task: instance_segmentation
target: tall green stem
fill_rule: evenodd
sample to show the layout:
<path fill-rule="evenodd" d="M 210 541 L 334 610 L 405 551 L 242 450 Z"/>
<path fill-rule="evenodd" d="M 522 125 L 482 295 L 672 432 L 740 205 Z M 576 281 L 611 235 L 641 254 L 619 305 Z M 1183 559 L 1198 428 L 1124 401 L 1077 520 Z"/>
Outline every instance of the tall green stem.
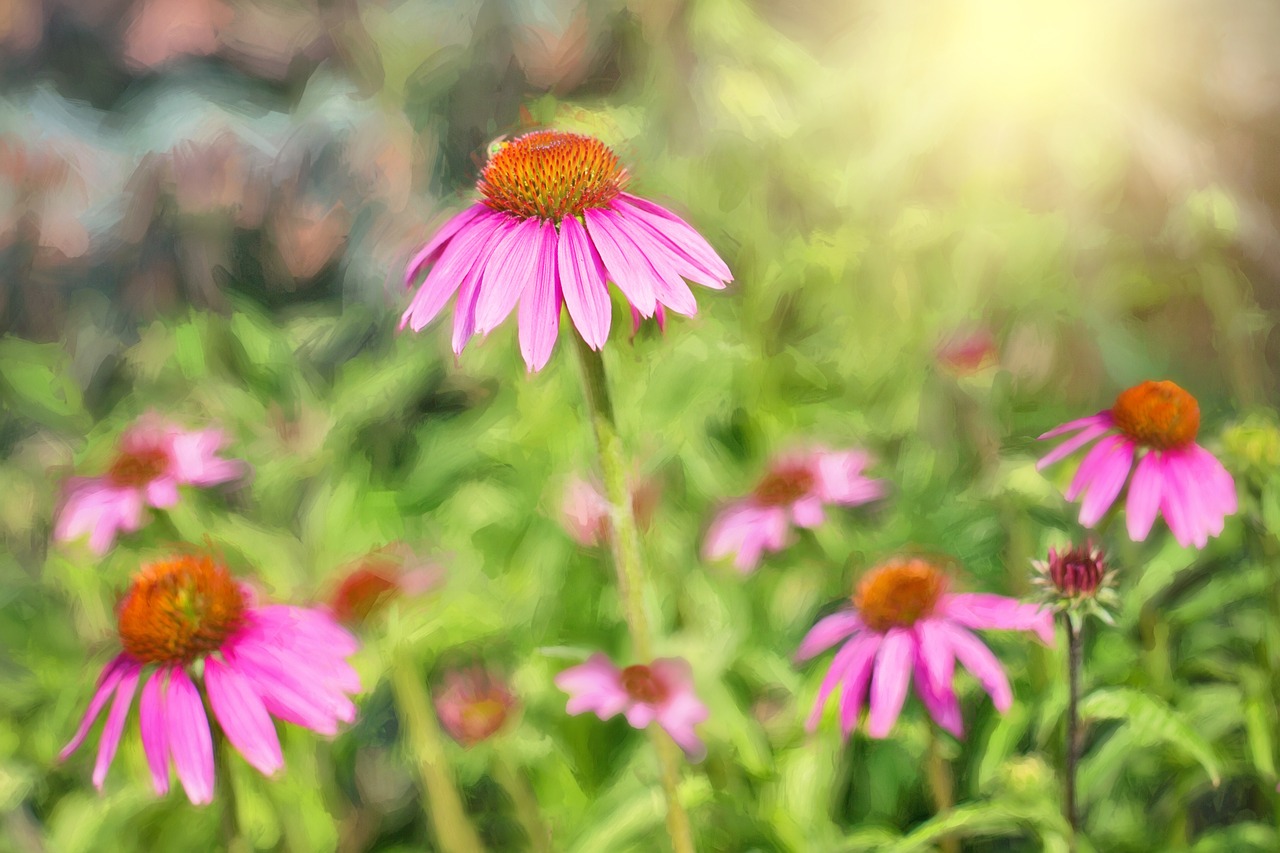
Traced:
<path fill-rule="evenodd" d="M 627 461 L 618 433 L 602 355 L 593 350 L 577 334 L 572 334 L 582 367 L 585 394 L 596 439 L 606 496 L 611 508 L 612 529 L 610 538 L 619 589 L 636 659 L 647 664 L 653 660 L 652 635 L 644 605 L 644 573 L 639 534 L 627 480 Z M 667 805 L 667 827 L 675 853 L 691 853 L 695 850 L 688 816 L 678 798 L 681 761 L 678 748 L 663 731 L 651 727 L 649 734 L 657 753 Z"/>
<path fill-rule="evenodd" d="M 954 807 L 954 779 L 949 762 L 942 752 L 942 746 L 937 728 L 930 723 L 927 750 L 926 771 L 937 814 L 944 815 Z M 949 835 L 942 838 L 938 844 L 945 853 L 960 853 L 959 839 Z"/>
<path fill-rule="evenodd" d="M 467 818 L 445 756 L 442 735 L 423 680 L 406 649 L 400 649 L 395 652 L 392 667 L 392 685 L 402 724 L 407 731 L 408 740 L 419 775 L 425 800 L 424 806 L 440 849 L 444 853 L 476 853 L 485 849 Z"/>
<path fill-rule="evenodd" d="M 502 754 L 495 750 L 491 768 L 494 778 L 505 791 L 512 801 L 517 819 L 529 840 L 529 849 L 535 853 L 550 853 L 553 849 L 551 831 L 543 821 L 534 793 L 524 775 Z"/>
<path fill-rule="evenodd" d="M 1079 822 L 1076 785 L 1077 769 L 1080 756 L 1081 736 L 1078 710 L 1082 662 L 1083 632 L 1083 618 L 1076 626 L 1070 613 L 1063 614 L 1068 640 L 1068 703 L 1066 719 L 1066 743 L 1064 795 L 1064 812 L 1071 829 L 1069 849 L 1075 851 L 1077 843 L 1076 839 L 1079 832 Z"/>

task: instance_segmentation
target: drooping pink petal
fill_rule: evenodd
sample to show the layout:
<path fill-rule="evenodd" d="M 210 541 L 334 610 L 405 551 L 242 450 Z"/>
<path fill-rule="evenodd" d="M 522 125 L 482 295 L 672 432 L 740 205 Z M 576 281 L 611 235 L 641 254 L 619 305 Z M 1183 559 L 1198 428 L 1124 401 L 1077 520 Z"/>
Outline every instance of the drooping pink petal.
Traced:
<path fill-rule="evenodd" d="M 1237 511 L 1237 494 L 1234 480 L 1218 460 L 1202 446 L 1192 444 L 1191 452 L 1198 467 L 1197 479 L 1206 485 L 1205 494 L 1217 512 L 1225 516 L 1233 514 Z"/>
<path fill-rule="evenodd" d="M 229 481 L 245 475 L 248 466 L 240 460 L 220 458 L 217 454 L 226 442 L 224 434 L 218 428 L 187 432 L 179 429 L 172 429 L 169 439 L 170 469 L 167 473 L 179 483 L 205 487 Z"/>
<path fill-rule="evenodd" d="M 478 333 L 487 335 L 508 316 L 525 290 L 534 280 L 540 259 L 535 249 L 539 244 L 540 221 L 536 219 L 527 219 L 517 224 L 496 246 L 483 275 L 477 299 L 475 314 L 475 328 Z"/>
<path fill-rule="evenodd" d="M 484 213 L 492 213 L 491 209 L 483 203 L 476 203 L 451 218 L 436 232 L 432 238 L 414 257 L 407 265 L 404 282 L 406 288 L 410 288 L 422 269 L 435 260 L 444 249 L 446 245 L 459 231 L 476 217 Z"/>
<path fill-rule="evenodd" d="M 609 277 L 619 288 L 632 306 L 644 317 L 653 316 L 657 304 L 652 281 L 652 271 L 634 245 L 624 239 L 620 240 L 609 214 L 597 208 L 589 208 L 583 213 L 589 238 L 601 257 Z"/>
<path fill-rule="evenodd" d="M 871 462 L 870 455 L 861 451 L 823 451 L 816 452 L 814 466 L 818 475 L 816 488 L 821 499 L 827 502 L 850 506 L 857 505 L 881 498 L 884 494 L 884 485 L 882 481 L 866 477 L 862 472 Z"/>
<path fill-rule="evenodd" d="M 518 220 L 512 217 L 504 217 L 492 232 L 491 239 L 482 246 L 474 265 L 461 282 L 455 307 L 451 341 L 452 349 L 455 354 L 460 354 L 468 341 L 475 332 L 475 312 L 481 286 L 485 272 L 497 248 L 503 240 L 518 224 Z"/>
<path fill-rule="evenodd" d="M 253 614 L 254 626 L 262 632 L 263 638 L 274 644 L 294 645 L 294 638 L 322 650 L 327 650 L 331 657 L 343 658 L 356 652 L 360 646 L 355 636 L 340 625 L 326 612 L 316 609 L 284 605 L 267 605 L 254 609 Z"/>
<path fill-rule="evenodd" d="M 659 724 L 685 753 L 687 759 L 695 763 L 700 761 L 706 756 L 706 746 L 695 731 L 695 725 L 705 720 L 708 716 L 708 710 L 691 691 L 685 691 L 671 699 L 663 708 L 657 719 Z"/>
<path fill-rule="evenodd" d="M 927 674 L 922 664 L 918 660 L 914 671 L 914 683 L 919 697 L 926 710 L 938 726 L 958 738 L 963 737 L 964 730 L 959 702 L 950 683 L 935 683 Z"/>
<path fill-rule="evenodd" d="M 1111 428 L 1111 423 L 1095 423 L 1087 426 L 1075 435 L 1052 450 L 1037 462 L 1036 469 L 1040 470 L 1059 461 L 1105 433 Z"/>
<path fill-rule="evenodd" d="M 797 526 L 811 529 L 821 526 L 825 520 L 825 514 L 822 499 L 815 495 L 800 498 L 791 505 L 792 519 Z"/>
<path fill-rule="evenodd" d="M 884 738 L 889 734 L 899 715 L 904 704 L 916 653 L 914 636 L 910 631 L 900 628 L 891 628 L 885 635 L 877 654 L 871 683 L 870 710 L 868 721 L 868 735 L 873 738 Z"/>
<path fill-rule="evenodd" d="M 804 637 L 794 657 L 796 662 L 802 662 L 826 650 L 865 626 L 860 615 L 855 610 L 841 610 L 820 619 Z"/>
<path fill-rule="evenodd" d="M 859 707 L 861 702 L 861 691 L 865 690 L 866 684 L 865 673 L 860 681 L 850 678 L 851 674 L 856 676 L 855 667 L 868 670 L 882 639 L 881 635 L 869 631 L 853 638 L 838 650 L 821 684 L 813 706 L 806 723 L 806 730 L 812 732 L 816 729 L 824 708 L 832 691 L 843 681 L 845 695 L 855 688 L 856 697 Z"/>
<path fill-rule="evenodd" d="M 851 641 L 850 645 L 859 644 L 850 658 L 842 677 L 843 684 L 841 692 L 839 707 L 840 728 L 843 736 L 847 738 L 857 725 L 872 674 L 874 662 L 881 643 L 881 636 L 869 633 L 863 642 Z"/>
<path fill-rule="evenodd" d="M 205 659 L 205 683 L 211 708 L 228 740 L 244 757 L 248 763 L 269 777 L 282 767 L 284 762 L 278 737 L 267 710 L 247 679 L 232 668 L 213 657 Z"/>
<path fill-rule="evenodd" d="M 356 710 L 353 704 L 321 671 L 300 666 L 296 655 L 284 660 L 278 651 L 268 645 L 242 642 L 229 649 L 226 655 L 229 664 L 250 681 L 269 712 L 278 717 L 326 735 L 336 734 L 339 722 L 350 722 L 355 718 Z"/>
<path fill-rule="evenodd" d="M 161 796 L 167 794 L 169 789 L 169 756 L 165 699 L 166 680 L 169 676 L 168 668 L 162 667 L 154 672 L 148 679 L 142 690 L 139 706 L 140 728 L 143 747 L 156 793 Z"/>
<path fill-rule="evenodd" d="M 558 238 L 555 225 L 545 221 L 530 249 L 536 259 L 533 280 L 522 293 L 519 304 L 518 323 L 520 349 L 529 371 L 539 371 L 548 361 L 558 334 L 561 306 L 556 284 L 557 242 Z"/>
<path fill-rule="evenodd" d="M 560 672 L 553 680 L 557 687 L 570 695 L 566 710 L 568 714 L 575 715 L 591 711 L 602 719 L 608 719 L 620 712 L 630 703 L 629 697 L 620 682 L 621 673 L 604 654 L 596 653 L 583 663 Z"/>
<path fill-rule="evenodd" d="M 1189 519 L 1183 493 L 1179 482 L 1170 471 L 1163 453 L 1153 452 L 1149 455 L 1156 456 L 1155 469 L 1161 485 L 1160 509 L 1176 541 L 1183 547 L 1191 547 L 1194 539 L 1194 528 Z"/>
<path fill-rule="evenodd" d="M 638 255 L 643 258 L 652 274 L 652 281 L 656 301 L 677 313 L 687 316 L 697 315 L 697 305 L 695 297 L 678 272 L 667 263 L 662 256 L 648 253 L 644 245 L 636 242 L 627 232 L 625 228 L 619 227 L 618 239 L 630 239 Z"/>
<path fill-rule="evenodd" d="M 124 673 L 138 664 L 126 655 L 121 654 L 108 663 L 99 677 L 95 691 L 88 708 L 71 740 L 63 748 L 58 755 L 60 762 L 70 756 L 83 742 L 90 728 L 96 720 L 102 709 L 119 684 Z"/>
<path fill-rule="evenodd" d="M 558 267 L 563 296 L 571 318 L 582 337 L 594 349 L 599 350 L 606 344 L 611 323 L 612 307 L 608 292 L 604 265 L 583 227 L 575 217 L 567 217 L 561 221 L 558 248 Z"/>
<path fill-rule="evenodd" d="M 1162 487 L 1162 483 L 1157 454 L 1149 452 L 1137 463 L 1130 483 L 1126 506 L 1126 525 L 1130 538 L 1135 542 L 1145 540 L 1153 524 L 1159 509 Z"/>
<path fill-rule="evenodd" d="M 436 317 L 472 271 L 476 269 L 485 247 L 491 245 L 495 234 L 504 219 L 499 213 L 480 214 L 451 241 L 439 261 L 430 272 L 414 296 L 400 321 L 400 328 L 407 326 L 415 332 L 420 331 Z"/>
<path fill-rule="evenodd" d="M 618 221 L 626 232 L 648 257 L 660 258 L 665 265 L 682 277 L 699 284 L 715 289 L 723 289 L 726 285 L 720 278 L 700 264 L 687 253 L 677 247 L 674 241 L 659 232 L 645 219 L 636 215 L 632 206 L 622 204 L 615 206 Z"/>
<path fill-rule="evenodd" d="M 1202 548 L 1206 545 L 1210 536 L 1221 532 L 1221 519 L 1205 502 L 1211 484 L 1197 479 L 1195 469 L 1186 450 L 1175 450 L 1164 453 L 1164 460 L 1167 486 L 1171 483 L 1181 499 L 1187 523 L 1190 529 L 1190 538 L 1195 547 Z M 1213 529 L 1216 524 L 1217 532 Z"/>
<path fill-rule="evenodd" d="M 945 634 L 956 657 L 977 679 L 984 689 L 991 697 L 995 708 L 1002 713 L 1006 712 L 1012 703 L 1012 694 L 1008 680 L 997 658 L 979 639 L 962 628 L 948 623 L 941 623 L 940 628 Z"/>
<path fill-rule="evenodd" d="M 159 508 L 168 508 L 176 505 L 179 499 L 178 482 L 172 478 L 162 476 L 152 481 L 146 485 L 146 502 L 152 506 Z"/>
<path fill-rule="evenodd" d="M 1105 410 L 1096 414 L 1070 421 L 1040 435 L 1038 440 L 1044 440 L 1073 431 L 1100 424 L 1104 424 L 1109 428 L 1115 424 L 1109 410 Z"/>
<path fill-rule="evenodd" d="M 629 725 L 637 729 L 643 729 L 657 717 L 657 711 L 655 707 L 647 703 L 636 702 L 624 710 L 624 715 Z"/>
<path fill-rule="evenodd" d="M 1111 507 L 1124 485 L 1133 464 L 1134 446 L 1131 442 L 1123 439 L 1113 443 L 1114 450 L 1100 466 L 1081 505 L 1080 522 L 1083 526 L 1091 527 L 1099 521 Z"/>
<path fill-rule="evenodd" d="M 1131 442 L 1122 435 L 1111 435 L 1101 439 L 1085 457 L 1072 481 L 1065 492 L 1065 496 L 1068 501 L 1075 501 L 1101 472 L 1110 466 L 1116 453 L 1124 446 L 1132 446 Z"/>
<path fill-rule="evenodd" d="M 1039 604 L 1028 604 L 1003 596 L 981 593 L 960 593 L 943 596 L 936 609 L 938 615 L 951 619 L 968 628 L 983 630 L 1031 630 L 1047 645 L 1054 645 L 1054 623 L 1052 610 Z"/>
<path fill-rule="evenodd" d="M 733 278 L 729 268 L 705 239 L 690 225 L 668 209 L 646 199 L 626 193 L 621 193 L 613 204 L 628 207 L 627 211 L 653 226 L 654 230 L 668 238 L 676 248 L 725 283 L 731 282 Z"/>
<path fill-rule="evenodd" d="M 141 667 L 136 662 L 130 662 L 122 672 L 115 692 L 115 696 L 100 738 L 99 749 L 92 777 L 93 785 L 100 791 L 111 763 L 116 753 L 123 731 L 126 718 L 131 706 Z"/>
<path fill-rule="evenodd" d="M 197 690 L 183 667 L 173 667 L 165 696 L 165 710 L 167 718 L 167 735 L 176 772 L 190 801 L 195 805 L 203 805 L 213 801 L 214 767 L 211 735 L 206 715 Z"/>

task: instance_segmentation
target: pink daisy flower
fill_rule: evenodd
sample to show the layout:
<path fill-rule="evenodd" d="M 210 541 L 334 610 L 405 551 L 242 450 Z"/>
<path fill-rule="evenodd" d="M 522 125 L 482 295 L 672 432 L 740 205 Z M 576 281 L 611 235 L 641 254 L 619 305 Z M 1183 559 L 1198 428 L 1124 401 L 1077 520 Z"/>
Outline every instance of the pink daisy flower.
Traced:
<path fill-rule="evenodd" d="M 655 720 L 684 751 L 691 761 L 700 761 L 705 755 L 705 746 L 694 730 L 695 725 L 707 719 L 709 711 L 694 693 L 690 667 L 685 660 L 678 658 L 660 658 L 647 665 L 633 665 L 620 670 L 603 654 L 595 653 L 584 663 L 561 672 L 555 677 L 555 685 L 570 695 L 566 712 L 574 716 L 591 710 L 604 721 L 621 712 L 632 727 L 642 730 Z"/>
<path fill-rule="evenodd" d="M 564 528 L 575 541 L 584 547 L 592 547 L 608 541 L 612 525 L 610 504 L 595 483 L 575 476 L 568 482 L 562 498 L 561 515 Z M 632 510 L 638 525 L 642 531 L 648 530 L 660 497 L 660 483 L 654 478 L 643 478 L 633 484 L 631 492 Z"/>
<path fill-rule="evenodd" d="M 612 305 L 606 281 L 613 281 L 638 317 L 664 319 L 664 308 L 686 315 L 696 314 L 696 301 L 684 279 L 718 290 L 733 279 L 726 264 L 692 227 L 664 207 L 622 191 L 629 177 L 613 151 L 592 137 L 541 129 L 500 145 L 490 158 L 476 186 L 483 198 L 448 221 L 408 264 L 405 282 L 411 287 L 423 270 L 431 267 L 399 324 L 418 332 L 433 320 L 456 292 L 452 347 L 459 354 L 473 334 L 488 335 L 519 305 L 518 328 L 521 352 L 530 372 L 546 365 L 558 334 L 562 304 L 583 340 L 595 350 L 604 347 L 611 326 Z"/>
<path fill-rule="evenodd" d="M 822 683 L 806 728 L 814 732 L 831 693 L 840 686 L 839 714 L 842 734 L 847 737 L 856 727 L 869 690 L 868 735 L 881 739 L 891 732 L 905 701 L 909 681 L 914 680 L 916 691 L 929 714 L 940 727 L 958 737 L 963 734 L 960 706 L 952 686 L 957 659 L 974 675 L 1002 714 L 1012 705 L 1011 688 L 998 659 L 969 629 L 1025 630 L 1034 632 L 1045 644 L 1052 644 L 1055 633 L 1052 610 L 992 594 L 947 593 L 947 576 L 929 561 L 914 558 L 891 560 L 863 576 L 852 599 L 853 609 L 840 611 L 819 620 L 802 641 L 796 660 L 805 660 L 844 640 Z"/>
<path fill-rule="evenodd" d="M 1079 523 L 1090 528 L 1104 517 L 1128 482 L 1126 522 L 1131 540 L 1144 541 L 1158 514 L 1162 514 L 1179 545 L 1202 548 L 1223 530 L 1225 518 L 1238 509 L 1234 480 L 1217 459 L 1195 441 L 1201 421 L 1197 400 L 1171 381 L 1147 381 L 1121 392 L 1111 409 L 1066 423 L 1040 436 L 1042 440 L 1069 433 L 1074 434 L 1037 463 L 1038 470 L 1060 460 L 1095 440 L 1099 441 L 1085 457 L 1064 495 L 1070 502 L 1083 495 Z"/>
<path fill-rule="evenodd" d="M 87 533 L 91 550 L 100 555 L 109 550 L 119 532 L 134 532 L 142 526 L 144 507 L 168 508 L 178 503 L 180 485 L 210 486 L 234 479 L 245 473 L 247 466 L 239 460 L 221 459 L 217 454 L 226 441 L 219 430 L 211 429 L 188 432 L 153 415 L 144 415 L 124 432 L 120 440 L 117 455 L 105 474 L 97 477 L 74 477 L 67 481 L 53 536 L 60 541 L 73 540 Z"/>
<path fill-rule="evenodd" d="M 450 736 L 461 745 L 468 748 L 496 734 L 518 710 L 518 702 L 503 679 L 482 667 L 474 666 L 469 668 L 450 670 L 444 677 L 444 689 L 438 694 L 435 704 L 441 725 Z"/>
<path fill-rule="evenodd" d="M 764 552 L 775 552 L 785 548 L 792 524 L 806 528 L 819 527 L 825 520 L 824 505 L 856 506 L 880 498 L 884 493 L 883 481 L 866 478 L 862 472 L 871 460 L 863 451 L 831 451 L 820 448 L 802 454 L 785 457 L 777 462 L 749 496 L 725 507 L 711 524 L 704 546 L 704 559 L 715 560 L 734 554 L 734 566 L 744 573 L 755 570 Z"/>
<path fill-rule="evenodd" d="M 81 725 L 59 756 L 64 760 L 79 747 L 109 698 L 113 701 L 101 734 L 92 780 L 99 791 L 117 750 L 138 683 L 144 672 L 150 670 L 139 701 L 139 728 L 155 791 L 161 795 L 168 793 L 170 759 L 191 803 L 201 805 L 212 801 L 215 770 L 211 731 L 197 680 L 226 739 L 254 768 L 269 776 L 284 766 L 273 716 L 326 735 L 337 734 L 339 722 L 352 722 L 357 711 L 347 695 L 361 690 L 358 675 L 344 659 L 358 648 L 355 639 L 322 610 L 276 605 L 258 606 L 248 589 L 237 584 L 226 569 L 207 557 L 184 555 L 146 566 L 136 577 L 118 607 L 118 631 L 123 651 L 105 667 Z M 192 669 L 202 663 L 194 679 Z"/>

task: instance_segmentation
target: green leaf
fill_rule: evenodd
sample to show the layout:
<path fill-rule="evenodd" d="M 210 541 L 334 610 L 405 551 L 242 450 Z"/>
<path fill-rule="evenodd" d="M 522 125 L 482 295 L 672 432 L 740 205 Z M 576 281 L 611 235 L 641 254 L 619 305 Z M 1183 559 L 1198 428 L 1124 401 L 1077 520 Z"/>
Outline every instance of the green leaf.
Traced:
<path fill-rule="evenodd" d="M 1213 748 L 1179 712 L 1151 695 L 1130 688 L 1114 688 L 1095 691 L 1081 702 L 1080 713 L 1086 719 L 1114 719 L 1123 721 L 1138 742 L 1163 742 L 1183 750 L 1200 764 L 1216 787 L 1221 782 L 1221 763 Z"/>

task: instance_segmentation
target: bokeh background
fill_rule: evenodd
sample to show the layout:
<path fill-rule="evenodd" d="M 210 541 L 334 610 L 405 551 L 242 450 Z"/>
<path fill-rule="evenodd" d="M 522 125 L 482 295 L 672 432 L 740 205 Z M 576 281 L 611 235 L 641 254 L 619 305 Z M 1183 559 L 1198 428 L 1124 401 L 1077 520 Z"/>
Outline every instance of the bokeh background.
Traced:
<path fill-rule="evenodd" d="M 913 699 L 892 740 L 842 742 L 830 721 L 811 737 L 801 727 L 824 668 L 790 662 L 800 636 L 876 560 L 907 547 L 952 553 L 964 566 L 963 587 L 1029 595 L 1030 560 L 1083 535 L 1059 492 L 1067 470 L 1034 471 L 1044 429 L 1109 406 L 1118 390 L 1147 378 L 1171 378 L 1200 398 L 1203 442 L 1236 474 L 1243 509 L 1201 554 L 1158 535 L 1143 544 L 1106 540 L 1122 578 L 1117 628 L 1090 637 L 1085 689 L 1112 691 L 1094 706 L 1080 782 L 1089 840 L 1097 851 L 1280 850 L 1276 773 L 1280 676 L 1280 435 L 1275 407 L 1280 299 L 1280 7 L 1258 0 L 823 2 L 480 0 L 0 0 L 0 850 L 215 850 L 225 809 L 152 795 L 136 734 L 128 734 L 101 796 L 90 787 L 91 751 L 56 762 L 115 643 L 112 607 L 134 568 L 179 543 L 205 545 L 279 600 L 324 603 L 354 563 L 388 543 L 403 543 L 444 579 L 363 626 L 361 720 L 331 743 L 283 725 L 287 770 L 273 781 L 234 763 L 237 819 L 255 850 L 431 850 L 418 784 L 384 677 L 389 654 L 406 649 L 433 688 L 449 666 L 481 662 L 507 675 L 523 710 L 498 738 L 450 752 L 469 813 L 493 850 L 525 846 L 495 765 L 527 777 L 559 850 L 659 850 L 662 808 L 645 740 L 620 722 L 568 717 L 552 676 L 593 649 L 620 654 L 627 646 L 605 552 L 577 546 L 560 524 L 563 486 L 593 468 L 578 372 L 564 339 L 546 371 L 526 375 L 509 324 L 455 358 L 439 328 L 398 335 L 404 260 L 469 196 L 491 141 L 541 124 L 599 135 L 629 164 L 633 190 L 678 210 L 707 236 L 737 276 L 728 291 L 699 294 L 700 315 L 629 335 L 620 304 L 606 358 L 636 471 L 661 490 L 647 542 L 662 652 L 694 660 L 710 755 L 683 783 L 702 850 L 929 850 L 942 830 L 958 830 L 966 850 L 1066 850 L 1060 799 L 1063 652 L 996 635 L 990 640 L 1014 676 L 1015 708 L 1002 719 L 971 681 L 962 681 L 968 739 L 948 742 L 961 806 L 939 823 L 920 772 L 927 722 Z M 98 560 L 80 543 L 51 545 L 51 523 L 65 477 L 102 471 L 124 426 L 150 409 L 193 427 L 217 423 L 255 474 L 240 486 L 190 498 Z M 697 557 L 715 507 L 750 490 L 774 453 L 813 442 L 870 449 L 892 497 L 835 519 L 746 577 Z"/>

